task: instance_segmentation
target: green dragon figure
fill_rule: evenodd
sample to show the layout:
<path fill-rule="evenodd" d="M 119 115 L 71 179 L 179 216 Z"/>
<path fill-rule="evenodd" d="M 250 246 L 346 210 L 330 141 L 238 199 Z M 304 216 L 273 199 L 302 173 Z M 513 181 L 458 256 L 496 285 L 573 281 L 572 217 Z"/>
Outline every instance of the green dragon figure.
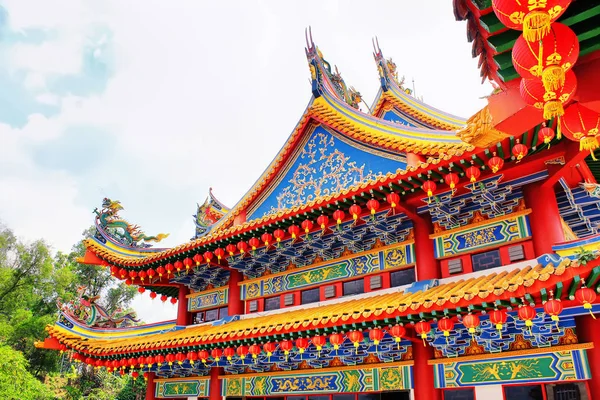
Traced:
<path fill-rule="evenodd" d="M 139 226 L 130 224 L 119 216 L 118 212 L 124 209 L 121 205 L 120 201 L 113 201 L 108 198 L 104 198 L 102 204 L 102 208 L 99 212 L 97 208 L 93 210 L 96 215 L 96 225 L 97 229 L 102 231 L 113 239 L 122 244 L 133 247 L 151 247 L 147 242 L 159 242 L 168 236 L 168 234 L 161 233 L 155 236 L 148 236 L 143 232 Z"/>

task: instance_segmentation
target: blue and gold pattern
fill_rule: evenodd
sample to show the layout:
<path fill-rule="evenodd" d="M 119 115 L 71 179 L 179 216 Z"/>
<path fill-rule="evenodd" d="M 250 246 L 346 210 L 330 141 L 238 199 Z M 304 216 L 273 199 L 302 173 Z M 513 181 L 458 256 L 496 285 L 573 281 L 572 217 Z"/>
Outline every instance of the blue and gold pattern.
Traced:
<path fill-rule="evenodd" d="M 460 362 L 442 363 L 435 365 L 435 387 L 440 388 L 524 382 L 530 383 L 539 382 L 548 382 L 570 380 L 581 380 L 590 379 L 590 372 L 586 353 L 584 349 L 559 351 L 498 358 Z"/>
<path fill-rule="evenodd" d="M 273 185 L 274 189 L 269 192 L 264 199 L 248 216 L 249 220 L 304 204 L 318 197 L 338 192 L 350 186 L 397 170 L 406 168 L 405 157 L 376 150 L 357 144 L 319 125 L 306 139 L 305 143 L 299 146 L 300 150 L 282 175 L 280 181 Z"/>
<path fill-rule="evenodd" d="M 313 371 L 302 373 L 276 374 L 268 376 L 259 375 L 227 377 L 222 380 L 222 396 L 257 396 L 288 395 L 305 393 L 369 392 L 408 389 L 412 388 L 412 367 L 408 365 L 396 365 L 392 366 L 335 370 L 327 370 Z"/>
<path fill-rule="evenodd" d="M 157 398 L 187 398 L 188 396 L 209 397 L 209 378 L 195 378 L 193 379 L 180 379 L 156 380 L 156 389 L 155 394 Z"/>
<path fill-rule="evenodd" d="M 241 295 L 243 300 L 276 294 L 291 290 L 295 290 L 318 284 L 364 275 L 383 270 L 404 267 L 414 263 L 414 257 L 413 242 L 404 242 L 404 243 L 380 250 L 371 251 L 356 255 L 348 259 L 290 272 L 267 276 L 253 280 L 243 282 L 241 286 Z"/>
<path fill-rule="evenodd" d="M 466 252 L 483 249 L 489 247 L 498 246 L 508 242 L 522 240 L 531 236 L 528 217 L 529 209 L 524 212 L 518 212 L 502 218 L 495 218 L 486 223 L 479 224 L 476 226 L 466 227 L 431 235 L 435 242 L 435 257 L 441 258 Z"/>
<path fill-rule="evenodd" d="M 209 308 L 218 307 L 227 304 L 228 300 L 228 287 L 220 287 L 218 288 L 209 290 L 192 294 L 188 299 L 188 311 L 192 312 L 201 310 Z"/>

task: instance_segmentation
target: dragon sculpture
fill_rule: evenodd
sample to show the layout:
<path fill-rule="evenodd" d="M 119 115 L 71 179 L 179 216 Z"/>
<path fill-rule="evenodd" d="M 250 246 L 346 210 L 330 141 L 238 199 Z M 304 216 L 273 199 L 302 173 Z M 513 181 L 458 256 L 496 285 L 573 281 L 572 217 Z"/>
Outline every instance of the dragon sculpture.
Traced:
<path fill-rule="evenodd" d="M 219 220 L 230 211 L 230 209 L 217 200 L 212 193 L 212 188 L 210 188 L 209 195 L 202 205 L 198 205 L 196 214 L 193 216 L 196 227 L 196 232 L 193 239 L 206 235 Z"/>
<path fill-rule="evenodd" d="M 149 236 L 144 233 L 138 225 L 132 225 L 118 215 L 118 212 L 124 209 L 119 201 L 114 201 L 108 198 L 104 198 L 102 204 L 102 208 L 99 212 L 97 208 L 93 210 L 96 215 L 96 225 L 98 230 L 101 230 L 113 239 L 122 244 L 132 247 L 152 247 L 146 242 L 159 242 L 168 236 L 168 234 L 161 233 L 155 236 Z M 100 232 L 97 236 L 100 239 L 102 239 Z"/>
<path fill-rule="evenodd" d="M 63 304 L 60 298 L 56 301 L 60 311 L 88 327 L 101 328 L 118 328 L 131 326 L 138 322 L 135 312 L 124 313 L 120 308 L 109 314 L 106 308 L 97 303 L 99 296 L 95 296 L 89 297 L 85 295 L 86 287 L 82 286 L 77 289 L 78 298 Z"/>

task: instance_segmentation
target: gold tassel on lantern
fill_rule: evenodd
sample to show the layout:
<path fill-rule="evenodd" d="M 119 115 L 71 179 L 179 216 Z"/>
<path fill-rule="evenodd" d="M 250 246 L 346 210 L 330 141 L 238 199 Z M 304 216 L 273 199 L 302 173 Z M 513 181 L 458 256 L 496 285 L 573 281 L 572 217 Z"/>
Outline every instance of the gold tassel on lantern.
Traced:
<path fill-rule="evenodd" d="M 546 91 L 555 91 L 560 90 L 564 86 L 565 78 L 565 72 L 561 66 L 554 65 L 550 66 L 543 70 L 542 75 L 542 79 L 544 87 Z"/>
<path fill-rule="evenodd" d="M 593 160 L 597 161 L 594 154 L 594 150 L 598 148 L 600 146 L 596 137 L 594 136 L 586 136 L 580 140 L 580 151 L 585 150 L 589 150 Z"/>
<path fill-rule="evenodd" d="M 523 24 L 523 35 L 526 40 L 530 42 L 540 41 L 543 38 L 550 32 L 551 28 L 551 21 L 550 16 L 547 12 L 543 11 L 531 11 L 524 17 Z"/>
<path fill-rule="evenodd" d="M 549 100 L 544 105 L 543 114 L 543 118 L 547 120 L 564 115 L 564 109 L 561 100 Z"/>

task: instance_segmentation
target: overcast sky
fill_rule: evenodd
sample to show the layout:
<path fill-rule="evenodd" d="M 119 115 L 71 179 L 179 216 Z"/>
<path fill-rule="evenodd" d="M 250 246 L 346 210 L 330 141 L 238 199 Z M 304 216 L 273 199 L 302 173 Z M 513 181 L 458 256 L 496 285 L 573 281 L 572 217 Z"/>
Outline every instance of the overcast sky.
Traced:
<path fill-rule="evenodd" d="M 92 211 L 106 197 L 120 200 L 125 208 L 121 215 L 151 234 L 170 232 L 163 245 L 170 247 L 188 241 L 194 231 L 192 215 L 211 187 L 225 205 L 234 205 L 266 167 L 295 126 L 311 96 L 308 68 L 304 52 L 304 28 L 311 25 L 315 42 L 332 65 L 337 65 L 347 84 L 356 87 L 370 105 L 380 85 L 372 53 L 371 37 L 378 36 L 383 55 L 394 58 L 400 74 L 415 82 L 416 94 L 433 106 L 466 118 L 485 105 L 481 97 L 491 93 L 491 86 L 481 85 L 476 60 L 471 58 L 471 46 L 466 40 L 466 24 L 454 21 L 451 1 L 273 1 L 125 0 L 0 0 L 0 220 L 24 240 L 45 239 L 56 250 L 68 251 L 93 221 Z M 133 304 L 147 322 L 174 316 L 171 304 L 153 310 L 147 295 Z"/>

